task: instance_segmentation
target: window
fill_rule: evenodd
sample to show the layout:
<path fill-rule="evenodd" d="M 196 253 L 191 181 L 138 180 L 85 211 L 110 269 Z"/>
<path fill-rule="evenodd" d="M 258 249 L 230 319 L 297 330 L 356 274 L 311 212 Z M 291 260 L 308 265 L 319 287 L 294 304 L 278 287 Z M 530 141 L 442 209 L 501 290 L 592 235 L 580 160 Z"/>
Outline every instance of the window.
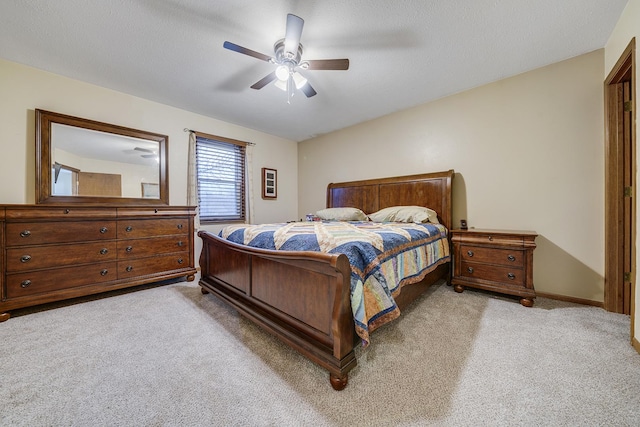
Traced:
<path fill-rule="evenodd" d="M 198 202 L 200 222 L 215 222 L 244 221 L 246 217 L 245 189 L 245 175 L 246 143 L 212 136 L 204 137 L 196 132 L 196 158 Z"/>

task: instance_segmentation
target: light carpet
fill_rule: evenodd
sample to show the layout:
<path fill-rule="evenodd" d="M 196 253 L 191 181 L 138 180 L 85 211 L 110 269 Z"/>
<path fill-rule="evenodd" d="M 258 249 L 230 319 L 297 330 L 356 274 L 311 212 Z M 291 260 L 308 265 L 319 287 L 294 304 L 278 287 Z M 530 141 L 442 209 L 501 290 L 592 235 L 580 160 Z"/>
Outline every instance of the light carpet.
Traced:
<path fill-rule="evenodd" d="M 640 426 L 640 355 L 629 345 L 630 316 L 609 313 L 601 309 L 537 298 L 534 308 L 523 308 L 516 300 L 470 289 L 459 295 L 444 284 L 435 285 L 397 320 L 373 333 L 370 347 L 357 350 L 358 365 L 350 374 L 348 387 L 339 393 L 330 388 L 328 373 L 258 328 L 212 295 L 202 295 L 196 283 L 182 282 L 101 297 L 12 317 L 0 325 L 0 424 L 4 426 L 466 426 Z"/>

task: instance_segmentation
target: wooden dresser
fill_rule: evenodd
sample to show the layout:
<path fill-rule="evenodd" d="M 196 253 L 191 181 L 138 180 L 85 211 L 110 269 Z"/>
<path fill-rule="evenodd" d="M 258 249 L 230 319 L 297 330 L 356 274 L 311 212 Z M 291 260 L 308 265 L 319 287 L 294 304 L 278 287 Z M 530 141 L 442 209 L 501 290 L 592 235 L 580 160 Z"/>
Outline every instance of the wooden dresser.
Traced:
<path fill-rule="evenodd" d="M 535 240 L 537 233 L 528 231 L 514 231 L 475 229 L 467 230 L 451 230 L 451 239 L 453 246 L 454 267 L 451 282 L 457 292 L 463 292 L 465 287 L 471 287 L 513 295 L 521 297 L 520 302 L 523 306 L 531 307 L 536 296 L 533 284 L 533 252 L 536 247 Z"/>
<path fill-rule="evenodd" d="M 0 263 L 2 270 L 0 277 L 0 321 L 8 320 L 11 310 L 184 276 L 190 281 L 195 278 L 194 255 L 194 224 L 195 208 L 183 206 L 103 207 L 76 205 L 61 206 L 25 205 L 0 205 Z"/>

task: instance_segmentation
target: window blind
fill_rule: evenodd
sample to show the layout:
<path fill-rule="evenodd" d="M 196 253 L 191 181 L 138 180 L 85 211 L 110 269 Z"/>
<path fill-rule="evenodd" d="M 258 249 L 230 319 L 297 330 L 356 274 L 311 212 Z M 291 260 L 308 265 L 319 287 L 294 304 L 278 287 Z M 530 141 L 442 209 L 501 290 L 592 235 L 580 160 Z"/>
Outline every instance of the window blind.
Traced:
<path fill-rule="evenodd" d="M 196 136 L 196 155 L 198 202 L 200 222 L 244 221 L 246 217 L 245 192 L 245 166 L 246 150 L 245 146 L 198 136 Z"/>

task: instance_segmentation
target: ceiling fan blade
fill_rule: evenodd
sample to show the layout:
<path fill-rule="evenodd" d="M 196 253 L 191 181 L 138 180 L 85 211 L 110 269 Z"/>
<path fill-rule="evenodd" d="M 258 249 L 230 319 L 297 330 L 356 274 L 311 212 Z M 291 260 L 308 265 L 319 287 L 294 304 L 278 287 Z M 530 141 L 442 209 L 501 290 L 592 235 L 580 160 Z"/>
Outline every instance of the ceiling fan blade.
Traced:
<path fill-rule="evenodd" d="M 225 41 L 223 45 L 224 48 L 243 54 L 268 62 L 271 61 L 272 57 L 252 50 L 238 45 L 227 41 Z"/>
<path fill-rule="evenodd" d="M 276 75 L 275 71 L 274 71 L 263 78 L 251 86 L 252 89 L 254 89 L 258 90 L 270 83 L 277 78 Z"/>
<path fill-rule="evenodd" d="M 317 93 L 311 85 L 308 82 L 299 89 L 309 98 L 317 94 Z"/>
<path fill-rule="evenodd" d="M 292 54 L 294 58 L 297 54 L 302 32 L 304 23 L 303 19 L 297 16 L 292 14 L 288 14 L 286 26 L 285 39 L 284 52 Z"/>
<path fill-rule="evenodd" d="M 309 65 L 303 68 L 310 70 L 349 70 L 349 59 L 327 59 L 325 60 L 308 60 L 303 62 Z"/>

